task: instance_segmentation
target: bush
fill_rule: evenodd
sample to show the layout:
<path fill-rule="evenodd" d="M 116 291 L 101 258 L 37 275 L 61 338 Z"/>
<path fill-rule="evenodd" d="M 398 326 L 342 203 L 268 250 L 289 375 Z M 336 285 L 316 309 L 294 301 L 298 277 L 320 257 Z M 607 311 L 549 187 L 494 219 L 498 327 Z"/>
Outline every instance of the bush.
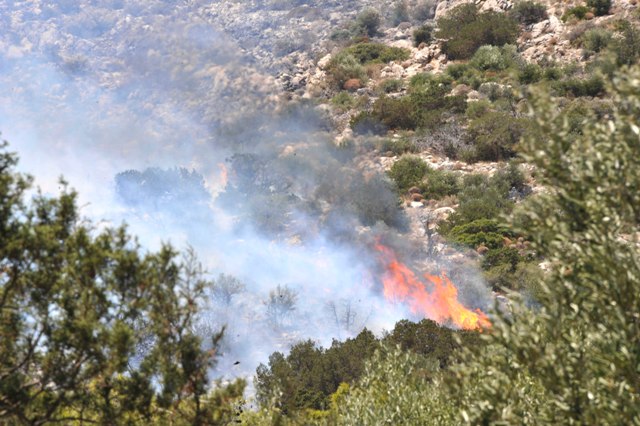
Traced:
<path fill-rule="evenodd" d="M 353 33 L 355 33 L 370 37 L 374 37 L 378 34 L 378 30 L 381 23 L 381 17 L 378 11 L 371 9 L 366 9 L 357 16 L 354 24 L 355 26 Z"/>
<path fill-rule="evenodd" d="M 503 226 L 500 226 L 496 220 L 483 218 L 459 225 L 453 227 L 447 234 L 452 242 L 473 248 L 483 245 L 490 249 L 498 249 L 503 247 L 504 236 L 511 235 Z"/>
<path fill-rule="evenodd" d="M 608 14 L 612 4 L 612 0 L 587 0 L 587 6 L 593 9 L 596 16 L 602 16 Z"/>
<path fill-rule="evenodd" d="M 573 78 L 558 82 L 553 86 L 559 93 L 566 96 L 569 95 L 576 97 L 581 97 L 586 96 L 595 97 L 601 95 L 605 88 L 603 79 L 599 76 L 595 75 L 587 79 Z"/>
<path fill-rule="evenodd" d="M 438 2 L 437 0 L 420 0 L 413 9 L 412 12 L 414 20 L 419 22 L 423 22 L 434 18 Z"/>
<path fill-rule="evenodd" d="M 440 199 L 446 196 L 456 195 L 460 190 L 460 177 L 459 173 L 443 170 L 430 170 L 427 174 L 426 180 L 420 185 L 421 193 L 424 197 L 432 199 Z"/>
<path fill-rule="evenodd" d="M 366 42 L 356 44 L 349 47 L 343 51 L 346 54 L 353 56 L 359 63 L 364 65 L 374 63 L 387 63 L 393 61 L 402 61 L 408 59 L 411 53 L 406 49 L 396 47 L 392 47 L 379 43 L 370 43 Z"/>
<path fill-rule="evenodd" d="M 521 138 L 528 130 L 530 124 L 529 120 L 522 118 L 517 118 L 502 112 L 490 112 L 485 115 L 472 121 L 469 125 L 467 133 L 467 144 L 474 147 L 465 161 L 471 162 L 480 161 L 498 161 L 505 160 L 515 155 L 515 146 Z"/>
<path fill-rule="evenodd" d="M 404 82 L 399 79 L 387 79 L 379 83 L 378 87 L 378 91 L 382 93 L 389 93 L 398 92 L 402 90 L 404 86 Z"/>
<path fill-rule="evenodd" d="M 501 247 L 487 252 L 482 261 L 482 268 L 486 270 L 502 265 L 506 265 L 509 272 L 515 272 L 517 265 L 522 259 L 517 249 L 510 247 Z"/>
<path fill-rule="evenodd" d="M 463 77 L 470 67 L 467 63 L 452 63 L 447 66 L 446 71 L 445 69 L 446 74 L 450 75 L 453 79 L 457 80 Z"/>
<path fill-rule="evenodd" d="M 536 64 L 528 63 L 520 68 L 518 75 L 518 81 L 522 84 L 532 84 L 537 82 L 541 80 L 543 76 L 543 72 L 540 66 Z"/>
<path fill-rule="evenodd" d="M 400 191 L 405 191 L 411 187 L 419 185 L 429 170 L 427 163 L 419 157 L 411 155 L 405 155 L 395 162 L 389 171 L 388 174 L 395 183 Z"/>
<path fill-rule="evenodd" d="M 543 5 L 533 1 L 525 0 L 516 3 L 509 13 L 514 19 L 524 25 L 529 25 L 537 23 L 547 19 L 547 14 L 546 7 Z"/>
<path fill-rule="evenodd" d="M 391 98 L 383 95 L 373 104 L 372 116 L 375 117 L 389 129 L 401 129 L 408 130 L 415 129 L 416 124 L 415 112 L 411 104 L 411 100 L 407 97 L 397 98 Z"/>
<path fill-rule="evenodd" d="M 342 111 L 346 111 L 352 108 L 355 104 L 355 100 L 348 92 L 341 91 L 331 99 L 331 104 L 338 109 Z"/>
<path fill-rule="evenodd" d="M 519 29 L 516 20 L 505 14 L 491 11 L 480 13 L 477 6 L 473 4 L 463 4 L 453 9 L 444 17 L 438 20 L 438 30 L 436 37 L 445 40 L 442 45 L 442 49 L 449 59 L 469 59 L 481 45 L 501 46 L 505 44 L 512 44 L 516 42 Z"/>
<path fill-rule="evenodd" d="M 615 37 L 610 46 L 609 46 L 616 56 L 618 66 L 628 65 L 632 65 L 636 63 L 640 57 L 640 31 L 632 24 L 628 21 L 622 20 L 618 22 L 620 37 Z"/>
<path fill-rule="evenodd" d="M 572 17 L 574 17 L 579 20 L 585 19 L 586 14 L 589 12 L 589 8 L 585 6 L 581 5 L 568 9 L 564 15 L 563 13 L 562 20 L 566 22 L 568 20 Z"/>
<path fill-rule="evenodd" d="M 343 50 L 334 56 L 330 61 L 327 68 L 327 72 L 329 79 L 337 89 L 342 89 L 347 80 L 354 79 L 358 79 L 365 83 L 367 76 L 365 70 L 360 61 L 348 52 Z"/>
<path fill-rule="evenodd" d="M 423 43 L 429 43 L 432 39 L 432 34 L 433 30 L 432 26 L 428 25 L 424 25 L 414 30 L 413 35 L 413 43 L 415 47 L 419 46 Z"/>
<path fill-rule="evenodd" d="M 379 142 L 377 145 L 378 150 L 383 153 L 391 152 L 395 155 L 401 155 L 407 153 L 412 153 L 417 151 L 415 144 L 405 137 L 394 139 L 396 138 L 386 138 Z"/>
<path fill-rule="evenodd" d="M 470 62 L 472 66 L 480 70 L 486 71 L 487 70 L 497 70 L 495 71 L 503 70 L 513 65 L 514 61 L 512 52 L 496 46 L 485 45 L 480 47 L 473 56 Z"/>
<path fill-rule="evenodd" d="M 350 126 L 355 134 L 360 135 L 372 134 L 375 135 L 383 135 L 387 133 L 387 128 L 380 120 L 380 119 L 373 115 L 369 112 L 364 111 L 351 118 L 350 122 Z"/>
<path fill-rule="evenodd" d="M 396 3 L 392 11 L 391 21 L 394 26 L 396 26 L 403 22 L 407 22 L 410 20 L 409 16 L 409 12 L 406 0 L 400 0 L 396 2 Z"/>
<path fill-rule="evenodd" d="M 612 34 L 608 31 L 604 29 L 600 28 L 595 28 L 585 32 L 580 39 L 581 44 L 584 49 L 588 52 L 593 53 L 597 53 L 605 49 L 610 43 L 612 38 Z"/>

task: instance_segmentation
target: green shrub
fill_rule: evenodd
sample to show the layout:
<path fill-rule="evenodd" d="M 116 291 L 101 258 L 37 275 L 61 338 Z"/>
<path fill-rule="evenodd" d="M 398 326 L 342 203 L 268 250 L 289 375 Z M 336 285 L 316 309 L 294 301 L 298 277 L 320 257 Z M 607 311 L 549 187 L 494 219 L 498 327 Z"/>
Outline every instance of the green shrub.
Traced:
<path fill-rule="evenodd" d="M 517 23 L 513 18 L 505 14 L 492 11 L 481 13 L 476 5 L 468 3 L 458 6 L 450 11 L 446 16 L 438 20 L 438 30 L 436 37 L 445 40 L 442 45 L 442 49 L 449 59 L 469 59 L 481 45 L 501 46 L 505 44 L 515 44 L 519 30 Z"/>
<path fill-rule="evenodd" d="M 400 191 L 405 191 L 411 187 L 419 185 L 429 170 L 429 167 L 426 162 L 417 156 L 409 155 L 405 155 L 394 163 L 388 173 L 390 177 L 396 184 Z"/>
<path fill-rule="evenodd" d="M 596 16 L 602 16 L 608 14 L 612 4 L 612 0 L 587 0 L 587 6 L 593 9 Z"/>
<path fill-rule="evenodd" d="M 523 25 L 529 25 L 537 23 L 548 18 L 546 8 L 544 5 L 532 1 L 526 0 L 517 2 L 509 12 L 512 17 Z"/>
<path fill-rule="evenodd" d="M 355 104 L 355 100 L 352 95 L 344 91 L 342 91 L 337 94 L 331 99 L 331 104 L 338 109 L 342 111 L 346 111 L 352 108 Z"/>
<path fill-rule="evenodd" d="M 432 39 L 432 35 L 433 29 L 431 25 L 424 25 L 414 30 L 413 35 L 413 43 L 416 48 L 423 43 L 429 43 Z"/>
<path fill-rule="evenodd" d="M 499 225 L 497 221 L 492 219 L 481 218 L 455 226 L 446 234 L 452 242 L 470 247 L 474 249 L 481 245 L 483 245 L 490 249 L 498 249 L 503 247 L 504 237 L 513 235 L 503 226 Z"/>
<path fill-rule="evenodd" d="M 608 31 L 604 29 L 600 28 L 595 28 L 585 32 L 580 39 L 581 44 L 584 49 L 589 52 L 593 53 L 597 53 L 605 49 L 610 43 L 612 38 L 612 34 Z"/>
<path fill-rule="evenodd" d="M 404 85 L 404 81 L 397 79 L 387 79 L 379 83 L 378 87 L 378 91 L 382 93 L 387 93 L 398 92 L 403 89 Z"/>
<path fill-rule="evenodd" d="M 355 134 L 360 135 L 372 134 L 375 135 L 383 135 L 387 133 L 387 128 L 377 117 L 373 115 L 369 112 L 364 111 L 351 118 L 350 122 L 350 126 Z"/>
<path fill-rule="evenodd" d="M 603 79 L 599 76 L 596 75 L 586 79 L 576 78 L 567 79 L 555 83 L 554 87 L 560 94 L 573 96 L 576 97 L 581 97 L 586 96 L 595 97 L 601 95 L 605 88 Z"/>
<path fill-rule="evenodd" d="M 513 65 L 513 60 L 511 56 L 511 52 L 505 50 L 499 47 L 487 45 L 480 47 L 473 56 L 470 62 L 471 65 L 480 70 L 486 71 L 487 70 L 497 70 L 495 71 L 503 70 Z"/>
<path fill-rule="evenodd" d="M 363 11 L 356 17 L 356 21 L 354 23 L 354 27 L 352 33 L 370 37 L 374 37 L 378 34 L 378 30 L 381 23 L 381 17 L 378 11 L 370 8 Z"/>
<path fill-rule="evenodd" d="M 517 118 L 502 112 L 490 112 L 485 115 L 472 121 L 469 125 L 467 135 L 467 144 L 473 147 L 470 157 L 465 159 L 467 162 L 484 161 L 498 161 L 505 160 L 512 157 L 515 153 L 515 146 L 521 138 L 529 130 L 530 122 L 524 118 Z"/>
<path fill-rule="evenodd" d="M 631 65 L 635 64 L 640 58 L 640 32 L 635 25 L 627 20 L 620 20 L 618 23 L 618 29 L 620 33 L 620 37 L 615 37 L 609 47 L 612 52 L 616 55 L 618 66 Z"/>
<path fill-rule="evenodd" d="M 391 152 L 395 155 L 401 155 L 407 153 L 413 153 L 417 151 L 417 147 L 410 139 L 405 137 L 399 138 L 386 138 L 381 140 L 377 145 L 378 150 L 383 153 Z"/>
<path fill-rule="evenodd" d="M 554 66 L 548 66 L 543 69 L 543 78 L 550 81 L 555 81 L 559 80 L 564 76 L 564 72 L 563 71 L 560 67 Z"/>
<path fill-rule="evenodd" d="M 461 181 L 459 173 L 445 170 L 430 170 L 427 174 L 425 181 L 419 186 L 421 190 L 421 194 L 427 198 L 432 199 L 440 199 L 446 196 L 456 195 L 460 190 L 460 185 Z"/>
<path fill-rule="evenodd" d="M 541 80 L 543 76 L 543 72 L 540 66 L 536 64 L 531 63 L 527 63 L 522 66 L 519 71 L 518 76 L 518 81 L 522 84 L 532 84 L 537 82 Z"/>
<path fill-rule="evenodd" d="M 581 5 L 568 9 L 564 15 L 563 13 L 562 20 L 566 22 L 568 20 L 572 17 L 574 17 L 579 20 L 585 19 L 586 14 L 590 11 L 588 7 Z"/>
<path fill-rule="evenodd" d="M 485 100 L 481 100 L 473 102 L 469 102 L 466 109 L 465 114 L 468 119 L 473 119 L 478 118 L 485 115 L 492 110 L 492 105 L 489 101 Z"/>
<path fill-rule="evenodd" d="M 522 259 L 517 249 L 510 247 L 501 247 L 496 249 L 487 251 L 482 261 L 482 268 L 487 270 L 500 265 L 508 265 L 508 272 L 515 272 L 517 265 Z"/>
<path fill-rule="evenodd" d="M 387 63 L 393 61 L 402 61 L 408 59 L 411 53 L 406 49 L 396 47 L 392 47 L 379 43 L 373 43 L 365 42 L 355 44 L 345 49 L 343 52 L 354 57 L 360 64 L 381 63 Z"/>
<path fill-rule="evenodd" d="M 391 21 L 394 26 L 396 26 L 403 22 L 407 22 L 410 20 L 409 15 L 408 4 L 407 6 L 406 0 L 400 0 L 395 3 L 392 12 L 391 17 Z"/>
<path fill-rule="evenodd" d="M 469 69 L 469 65 L 466 63 L 450 63 L 445 70 L 446 74 L 450 75 L 453 79 L 457 80 L 462 78 Z"/>
<path fill-rule="evenodd" d="M 415 21 L 422 22 L 432 19 L 435 15 L 435 13 L 438 2 L 437 0 L 419 0 L 412 10 L 413 17 Z"/>
<path fill-rule="evenodd" d="M 339 89 L 342 89 L 346 81 L 353 79 L 358 79 L 365 83 L 367 78 L 367 74 L 361 62 L 348 52 L 344 50 L 334 56 L 330 61 L 327 68 L 328 77 L 335 87 Z"/>
<path fill-rule="evenodd" d="M 372 108 L 372 116 L 375 117 L 389 129 L 401 129 L 408 130 L 415 129 L 417 124 L 414 110 L 409 97 L 391 98 L 384 95 L 377 99 Z"/>

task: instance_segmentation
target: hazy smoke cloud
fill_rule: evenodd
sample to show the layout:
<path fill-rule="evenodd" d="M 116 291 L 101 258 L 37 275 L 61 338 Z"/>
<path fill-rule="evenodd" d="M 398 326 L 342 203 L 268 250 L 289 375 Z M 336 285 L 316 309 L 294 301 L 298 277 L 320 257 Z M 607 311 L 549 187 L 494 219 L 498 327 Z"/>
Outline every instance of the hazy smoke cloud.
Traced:
<path fill-rule="evenodd" d="M 161 241 L 170 241 L 179 247 L 193 245 L 217 282 L 199 325 L 202 333 L 227 325 L 224 355 L 217 369 L 222 376 L 248 375 L 275 350 L 285 350 L 295 340 L 310 338 L 326 344 L 358 333 L 365 326 L 376 331 L 391 327 L 398 319 L 412 317 L 404 306 L 388 304 L 381 295 L 375 255 L 370 251 L 375 237 L 383 234 L 388 239 L 407 225 L 387 180 L 379 176 L 364 176 L 354 167 L 352 151 L 335 147 L 329 139 L 327 122 L 311 107 L 278 108 L 279 93 L 272 76 L 264 73 L 206 18 L 206 2 L 139 1 L 102 0 L 13 3 L 0 4 L 3 29 L 0 33 L 0 129 L 21 156 L 21 168 L 36 176 L 37 183 L 50 193 L 58 191 L 57 177 L 63 175 L 79 191 L 83 214 L 116 225 L 125 221 L 147 248 L 155 249 Z M 243 285 L 235 286 L 218 273 L 231 274 Z M 479 290 L 473 299 L 485 297 Z"/>

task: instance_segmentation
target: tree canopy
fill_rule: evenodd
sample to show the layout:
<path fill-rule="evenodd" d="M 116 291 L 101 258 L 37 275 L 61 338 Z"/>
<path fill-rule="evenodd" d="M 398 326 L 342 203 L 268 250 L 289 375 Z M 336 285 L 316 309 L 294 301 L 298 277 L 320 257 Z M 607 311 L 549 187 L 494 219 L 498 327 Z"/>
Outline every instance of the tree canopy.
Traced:
<path fill-rule="evenodd" d="M 208 336 L 206 343 L 192 330 L 198 307 L 207 283 L 194 253 L 190 250 L 182 257 L 168 244 L 155 253 L 145 253 L 124 227 L 99 229 L 81 218 L 76 203 L 76 194 L 64 185 L 59 197 L 47 197 L 38 192 L 31 200 L 26 197 L 32 186 L 32 179 L 14 171 L 17 159 L 4 142 L 0 148 L 0 424 L 84 423 L 117 424 L 148 424 L 170 419 L 176 424 L 219 424 L 234 414 L 230 401 L 242 395 L 243 381 L 211 391 L 207 371 L 215 360 L 216 345 L 221 335 Z"/>

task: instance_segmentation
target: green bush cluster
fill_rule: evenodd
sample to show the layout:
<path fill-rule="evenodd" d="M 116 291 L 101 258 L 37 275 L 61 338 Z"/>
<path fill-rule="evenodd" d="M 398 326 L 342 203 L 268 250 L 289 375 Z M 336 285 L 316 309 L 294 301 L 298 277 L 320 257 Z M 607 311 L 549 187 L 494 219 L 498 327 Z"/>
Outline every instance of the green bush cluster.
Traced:
<path fill-rule="evenodd" d="M 343 52 L 354 57 L 360 64 L 381 63 L 387 63 L 393 61 L 402 61 L 409 58 L 410 52 L 406 49 L 395 47 L 391 47 L 381 43 L 364 42 L 355 44 L 345 49 Z"/>
<path fill-rule="evenodd" d="M 438 200 L 444 197 L 458 194 L 461 188 L 461 179 L 459 173 L 451 171 L 430 169 L 427 173 L 426 177 L 419 186 L 421 193 L 425 198 Z"/>
<path fill-rule="evenodd" d="M 516 3 L 509 13 L 514 19 L 524 25 L 529 25 L 537 23 L 547 19 L 548 15 L 545 6 L 536 2 L 528 0 L 524 0 Z"/>
<path fill-rule="evenodd" d="M 491 111 L 486 114 L 471 121 L 467 129 L 466 140 L 468 146 L 468 150 L 464 152 L 463 159 L 468 162 L 485 161 L 501 161 L 506 160 L 514 156 L 516 152 L 516 145 L 523 136 L 532 131 L 532 124 L 528 118 L 516 117 L 507 113 L 495 111 Z"/>
<path fill-rule="evenodd" d="M 571 8 L 566 11 L 562 16 L 562 20 L 566 22 L 568 20 L 573 17 L 579 20 L 585 19 L 586 14 L 590 12 L 589 8 L 583 5 L 579 5 Z"/>
<path fill-rule="evenodd" d="M 445 369 L 452 363 L 462 345 L 479 344 L 477 333 L 453 330 L 439 325 L 433 321 L 425 319 L 417 323 L 406 320 L 399 321 L 392 331 L 382 338 L 377 338 L 369 331 L 365 329 L 354 338 L 342 342 L 335 340 L 329 348 L 318 347 L 313 341 L 306 341 L 295 344 L 287 355 L 277 352 L 270 356 L 268 365 L 261 364 L 258 368 L 255 383 L 258 402 L 263 406 L 277 405 L 283 413 L 293 417 L 298 413 L 309 415 L 308 409 L 327 410 L 331 405 L 332 394 L 337 391 L 341 384 L 356 385 L 365 371 L 365 364 L 382 345 L 392 345 L 435 363 L 437 370 Z"/>
<path fill-rule="evenodd" d="M 390 152 L 396 155 L 401 155 L 407 153 L 414 153 L 418 150 L 416 146 L 408 137 L 402 137 L 398 138 L 385 138 L 378 142 L 376 146 L 379 151 L 383 153 Z"/>
<path fill-rule="evenodd" d="M 601 95 L 605 89 L 604 80 L 599 75 L 595 75 L 588 78 L 571 78 L 555 82 L 553 86 L 557 93 L 566 96 L 581 97 L 585 96 L 594 97 Z"/>
<path fill-rule="evenodd" d="M 505 44 L 514 44 L 517 38 L 519 30 L 517 21 L 509 15 L 492 11 L 480 13 L 476 5 L 468 3 L 458 6 L 450 11 L 446 16 L 438 20 L 438 30 L 435 37 L 445 40 L 442 45 L 443 52 L 451 59 L 469 59 L 480 46 L 487 45 L 501 46 Z"/>
<path fill-rule="evenodd" d="M 389 177 L 395 182 L 399 190 L 403 192 L 412 187 L 421 184 L 422 180 L 430 169 L 427 163 L 419 157 L 411 155 L 404 155 L 397 161 L 396 161 L 388 172 Z"/>
<path fill-rule="evenodd" d="M 402 90 L 404 86 L 403 80 L 397 79 L 386 79 L 379 83 L 378 87 L 378 91 L 382 93 L 388 94 L 389 93 L 398 92 Z"/>
<path fill-rule="evenodd" d="M 415 47 L 419 46 L 423 43 L 429 43 L 432 39 L 433 27 L 430 25 L 422 25 L 413 31 L 413 43 Z"/>
<path fill-rule="evenodd" d="M 368 37 L 373 37 L 377 35 L 382 19 L 380 13 L 374 9 L 369 8 L 364 10 L 358 14 L 354 23 L 351 29 L 351 33 L 355 35 L 367 36 Z"/>
<path fill-rule="evenodd" d="M 600 16 L 607 15 L 609 12 L 612 4 L 612 0 L 587 0 L 587 6 L 591 8 L 594 12 L 596 16 Z"/>
<path fill-rule="evenodd" d="M 329 81 L 338 89 L 342 89 L 347 80 L 354 79 L 358 79 L 363 82 L 367 81 L 367 75 L 364 67 L 361 62 L 347 51 L 343 50 L 332 57 L 327 67 L 327 73 Z"/>
<path fill-rule="evenodd" d="M 480 47 L 471 58 L 470 65 L 481 71 L 492 70 L 498 71 L 506 69 L 517 64 L 519 56 L 518 55 L 515 46 L 507 46 L 501 47 L 486 45 Z"/>

